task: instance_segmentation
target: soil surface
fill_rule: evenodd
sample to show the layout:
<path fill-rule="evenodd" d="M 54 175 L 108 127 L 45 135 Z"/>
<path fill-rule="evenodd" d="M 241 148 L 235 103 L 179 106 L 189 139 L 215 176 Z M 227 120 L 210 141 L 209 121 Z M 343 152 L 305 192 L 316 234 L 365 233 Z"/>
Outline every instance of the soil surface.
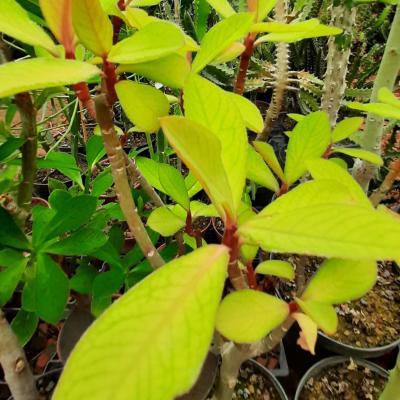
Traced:
<path fill-rule="evenodd" d="M 361 299 L 336 306 L 339 321 L 337 333 L 331 336 L 342 343 L 361 348 L 370 348 L 383 346 L 392 343 L 400 338 L 400 273 L 393 263 L 389 262 L 378 263 L 378 277 L 376 285 Z M 278 287 L 280 293 L 284 300 L 291 301 L 296 293 L 296 283 L 293 281 L 279 280 Z M 314 275 L 323 259 L 317 258 L 307 258 L 304 270 L 305 283 Z M 301 261 L 301 257 L 296 256 L 285 256 L 279 257 L 290 262 L 296 267 Z"/>
<path fill-rule="evenodd" d="M 351 359 L 350 362 L 329 368 L 324 370 L 318 375 L 309 379 L 306 384 L 300 396 L 300 400 L 378 400 L 386 384 L 386 379 L 369 369 L 355 364 Z"/>

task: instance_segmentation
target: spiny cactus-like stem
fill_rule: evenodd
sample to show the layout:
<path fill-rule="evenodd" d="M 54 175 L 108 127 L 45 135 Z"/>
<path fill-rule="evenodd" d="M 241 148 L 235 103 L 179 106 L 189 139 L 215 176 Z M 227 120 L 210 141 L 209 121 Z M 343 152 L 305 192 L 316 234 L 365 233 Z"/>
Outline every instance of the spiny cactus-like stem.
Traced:
<path fill-rule="evenodd" d="M 346 78 L 351 49 L 350 43 L 344 48 L 338 47 L 336 36 L 331 36 L 328 42 L 328 50 L 327 67 L 324 85 L 324 93 L 322 98 L 321 109 L 328 114 L 330 123 L 332 127 L 336 124 L 338 114 L 344 95 L 346 87 Z M 356 15 L 356 7 L 350 9 L 346 6 L 342 6 L 332 7 L 332 13 L 331 22 L 333 26 L 343 29 L 345 35 L 352 35 L 352 30 L 355 23 Z M 351 43 L 351 39 L 347 42 Z"/>
<path fill-rule="evenodd" d="M 378 102 L 378 93 L 381 88 L 386 87 L 392 90 L 400 68 L 400 0 L 399 0 L 389 36 L 386 45 L 384 54 L 374 84 L 373 91 L 371 97 L 371 102 Z M 363 138 L 362 147 L 367 150 L 380 154 L 380 146 L 383 130 L 383 118 L 368 113 L 366 126 Z M 377 167 L 365 161 L 357 160 L 353 170 L 353 176 L 359 183 L 364 190 L 367 191 L 371 180 L 376 173 Z"/>
<path fill-rule="evenodd" d="M 264 141 L 268 138 L 274 124 L 278 118 L 285 99 L 285 94 L 288 82 L 289 52 L 289 48 L 287 43 L 282 42 L 277 44 L 276 53 L 276 81 L 271 102 L 267 111 L 263 131 L 258 135 L 257 140 Z M 279 0 L 275 8 L 275 19 L 279 22 L 285 22 L 286 18 L 287 9 L 285 0 Z"/>

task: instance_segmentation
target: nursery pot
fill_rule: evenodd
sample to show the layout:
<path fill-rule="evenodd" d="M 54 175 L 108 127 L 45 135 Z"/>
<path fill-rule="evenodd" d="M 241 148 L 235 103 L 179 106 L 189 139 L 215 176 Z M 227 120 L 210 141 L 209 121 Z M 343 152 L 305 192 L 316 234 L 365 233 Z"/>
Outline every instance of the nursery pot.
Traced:
<path fill-rule="evenodd" d="M 313 365 L 304 375 L 301 380 L 297 388 L 294 400 L 299 400 L 303 389 L 309 379 L 318 375 L 324 370 L 337 365 L 351 361 L 349 357 L 341 356 L 335 356 L 333 357 L 329 357 L 322 360 Z M 357 359 L 353 360 L 356 364 L 369 369 L 377 374 L 382 377 L 388 379 L 389 375 L 387 371 L 379 366 L 371 362 L 361 359 Z"/>
<path fill-rule="evenodd" d="M 210 352 L 207 357 L 200 375 L 196 383 L 188 393 L 175 399 L 177 400 L 206 400 L 215 382 L 217 375 L 219 363 L 218 356 Z M 279 396 L 283 400 L 289 400 L 282 386 L 272 372 L 254 360 L 250 359 L 243 365 L 250 364 L 255 373 L 262 375 L 268 380 Z"/>

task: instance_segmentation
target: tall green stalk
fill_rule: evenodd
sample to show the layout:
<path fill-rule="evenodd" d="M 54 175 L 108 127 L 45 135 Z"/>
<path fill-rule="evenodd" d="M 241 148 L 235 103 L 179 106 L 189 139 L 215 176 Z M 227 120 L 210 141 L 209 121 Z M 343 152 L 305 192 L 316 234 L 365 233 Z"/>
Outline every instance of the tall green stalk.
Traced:
<path fill-rule="evenodd" d="M 386 45 L 384 54 L 374 84 L 370 102 L 374 102 L 378 101 L 378 93 L 381 88 L 386 87 L 392 90 L 400 69 L 400 0 L 399 0 L 389 36 Z M 366 126 L 362 141 L 362 147 L 377 154 L 380 154 L 380 147 L 383 131 L 383 123 L 384 119 L 368 113 Z M 375 175 L 377 171 L 377 167 L 365 161 L 357 160 L 353 170 L 353 175 L 365 191 L 367 191 L 371 180 Z"/>

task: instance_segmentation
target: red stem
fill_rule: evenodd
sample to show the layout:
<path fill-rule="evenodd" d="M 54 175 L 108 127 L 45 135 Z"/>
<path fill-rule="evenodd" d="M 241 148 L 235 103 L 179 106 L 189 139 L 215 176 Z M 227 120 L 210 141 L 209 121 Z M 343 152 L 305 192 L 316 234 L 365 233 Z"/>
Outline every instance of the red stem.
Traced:
<path fill-rule="evenodd" d="M 114 104 L 115 103 L 117 99 L 117 95 L 115 89 L 115 85 L 117 82 L 116 68 L 115 65 L 109 62 L 105 59 L 103 61 L 103 70 L 105 77 L 105 81 L 109 104 Z"/>
<path fill-rule="evenodd" d="M 113 30 L 113 43 L 115 44 L 117 43 L 119 38 L 119 34 L 123 24 L 123 20 L 117 16 L 113 16 L 112 18 Z M 122 11 L 126 10 L 125 1 L 123 0 L 119 0 L 117 4 L 118 8 Z"/>
<path fill-rule="evenodd" d="M 245 49 L 241 56 L 240 64 L 238 73 L 236 81 L 234 88 L 234 92 L 238 94 L 242 95 L 244 92 L 246 77 L 251 57 L 253 53 L 254 48 L 254 44 L 256 36 L 256 33 L 249 33 L 245 40 L 244 45 L 245 45 Z"/>
<path fill-rule="evenodd" d="M 255 272 L 252 263 L 252 261 L 248 261 L 246 264 L 248 281 L 251 289 L 256 289 L 257 287 L 257 282 Z"/>

